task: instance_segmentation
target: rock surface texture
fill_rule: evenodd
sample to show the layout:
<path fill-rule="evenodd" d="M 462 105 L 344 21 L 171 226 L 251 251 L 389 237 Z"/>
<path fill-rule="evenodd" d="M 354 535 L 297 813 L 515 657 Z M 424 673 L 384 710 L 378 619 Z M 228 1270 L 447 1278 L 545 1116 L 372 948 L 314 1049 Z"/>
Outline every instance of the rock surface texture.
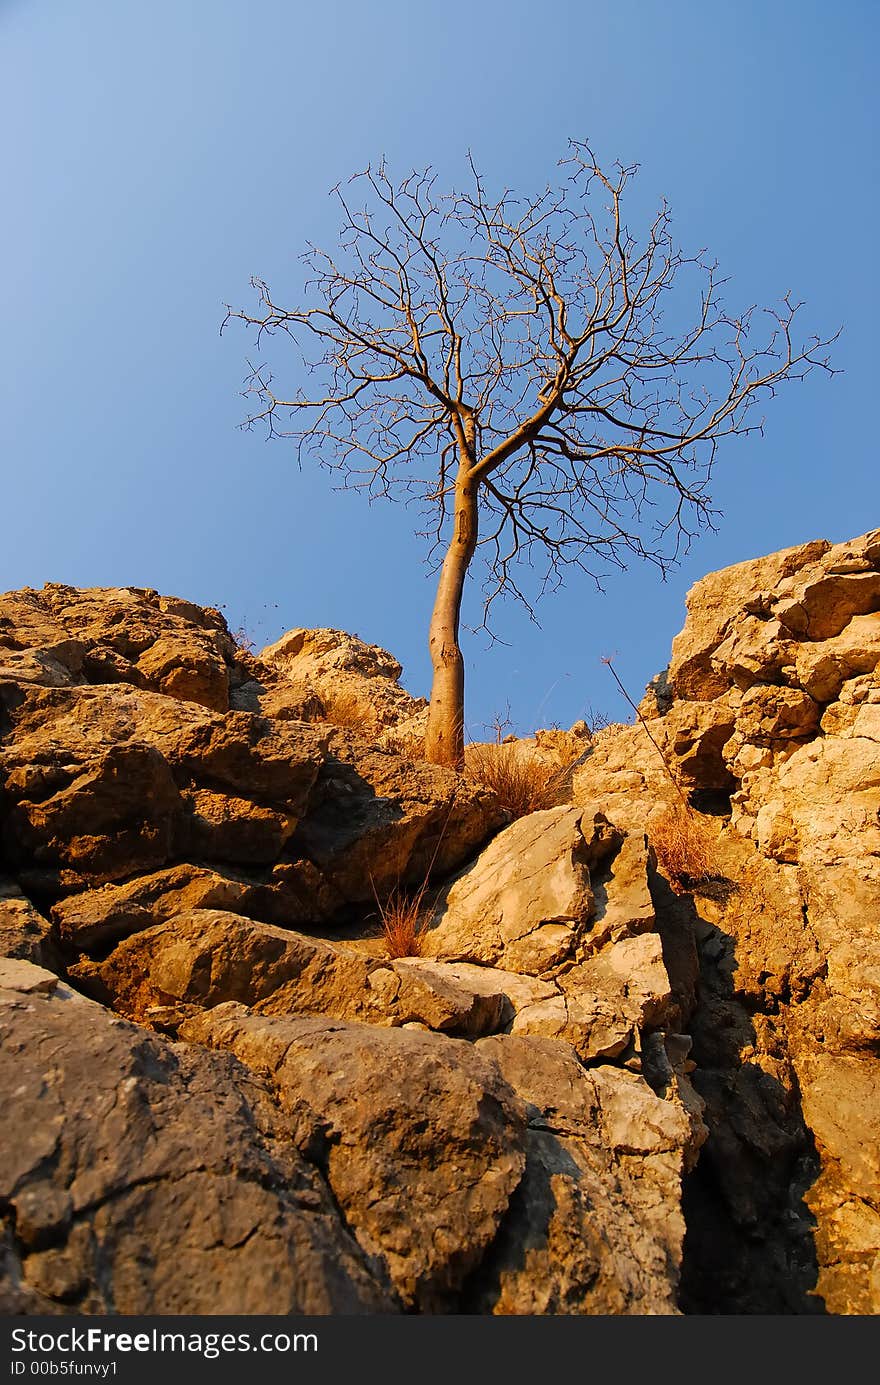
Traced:
<path fill-rule="evenodd" d="M 489 790 L 414 757 L 425 707 L 403 690 L 393 657 L 342 632 L 294 630 L 257 658 L 237 648 L 218 613 L 149 591 L 46 588 L 0 596 L 0 1090 L 16 1121 L 0 1158 L 0 1308 L 9 1313 L 482 1313 L 486 1314 L 867 1313 L 880 1311 L 880 938 L 880 686 L 880 534 L 835 547 L 819 542 L 711 575 L 693 589 L 670 667 L 642 702 L 643 725 L 545 734 L 527 745 L 570 766 L 570 802 L 508 823 Z M 378 900 L 423 886 L 419 955 L 391 957 L 381 935 Z M 671 861 L 668 826 L 677 813 L 698 834 L 711 863 L 693 878 Z"/>
<path fill-rule="evenodd" d="M 688 1222 L 684 1306 L 739 1311 L 880 1312 L 880 578 L 880 530 L 844 544 L 814 542 L 709 575 L 689 592 L 687 624 L 673 643 L 671 664 L 640 707 L 648 728 L 697 806 L 715 812 L 717 873 L 724 878 L 695 889 L 689 903 L 699 951 L 701 1001 L 692 1019 L 694 1083 L 707 1104 L 708 1141 L 684 1196 Z M 575 798 L 624 825 L 651 828 L 663 806 L 676 797 L 658 754 L 638 725 L 605 732 L 575 775 Z"/>
<path fill-rule="evenodd" d="M 488 793 L 437 767 L 409 762 L 347 729 L 279 714 L 284 687 L 275 683 L 272 709 L 236 710 L 261 667 L 235 647 L 219 614 L 147 591 L 73 589 L 55 586 L 0 597 L 0 785 L 3 797 L 2 846 L 8 869 L 33 901 L 51 912 L 63 942 L 88 952 L 192 907 L 222 908 L 270 922 L 315 924 L 336 919 L 396 884 L 421 881 L 429 867 L 442 874 L 466 860 L 503 820 Z"/>

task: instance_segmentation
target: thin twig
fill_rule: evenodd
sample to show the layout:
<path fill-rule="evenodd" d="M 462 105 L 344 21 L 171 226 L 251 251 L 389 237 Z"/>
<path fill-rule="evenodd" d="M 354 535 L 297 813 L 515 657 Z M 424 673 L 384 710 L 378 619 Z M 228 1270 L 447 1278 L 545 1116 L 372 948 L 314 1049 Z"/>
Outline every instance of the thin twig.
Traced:
<path fill-rule="evenodd" d="M 609 670 L 623 696 L 634 712 L 645 733 L 657 752 L 663 765 L 665 771 L 686 809 L 690 811 L 691 807 L 674 774 L 663 751 L 649 730 L 645 719 L 625 688 L 613 665 L 613 656 L 602 656 L 601 661 Z"/>

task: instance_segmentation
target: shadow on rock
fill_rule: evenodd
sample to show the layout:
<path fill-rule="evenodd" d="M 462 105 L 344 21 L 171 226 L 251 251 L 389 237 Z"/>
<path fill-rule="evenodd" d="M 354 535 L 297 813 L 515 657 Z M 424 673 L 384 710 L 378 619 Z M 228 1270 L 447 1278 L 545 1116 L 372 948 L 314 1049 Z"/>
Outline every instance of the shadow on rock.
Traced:
<path fill-rule="evenodd" d="M 815 1292 L 819 1267 L 814 1236 L 815 1220 L 803 1198 L 820 1171 L 812 1135 L 804 1120 L 797 1082 L 783 1054 L 756 1052 L 756 1034 L 749 1008 L 735 988 L 737 965 L 734 937 L 700 917 L 692 899 L 678 899 L 679 908 L 690 910 L 699 953 L 699 998 L 691 1022 L 695 1068 L 691 1079 L 706 1104 L 704 1119 L 710 1132 L 696 1165 L 683 1184 L 683 1209 L 687 1225 L 679 1296 L 681 1309 L 688 1314 L 824 1314 L 824 1301 Z"/>

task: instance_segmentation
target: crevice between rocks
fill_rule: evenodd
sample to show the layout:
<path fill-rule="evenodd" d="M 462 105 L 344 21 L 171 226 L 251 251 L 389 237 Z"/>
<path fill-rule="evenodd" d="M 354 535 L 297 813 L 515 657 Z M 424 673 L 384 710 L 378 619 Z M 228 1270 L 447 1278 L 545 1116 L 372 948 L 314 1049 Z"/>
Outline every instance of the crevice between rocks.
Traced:
<path fill-rule="evenodd" d="M 689 910 L 704 939 L 698 943 L 699 972 L 689 1024 L 696 1067 L 690 1078 L 706 1105 L 703 1118 L 710 1132 L 693 1169 L 682 1178 L 682 1208 L 686 1224 L 678 1298 L 680 1310 L 687 1315 L 818 1315 L 826 1313 L 823 1299 L 816 1292 L 818 1262 L 814 1235 L 815 1219 L 803 1199 L 821 1171 L 813 1136 L 804 1119 L 797 1080 L 789 1067 L 784 1083 L 758 1062 L 742 1059 L 741 1050 L 753 1051 L 757 1036 L 751 1018 L 756 1012 L 735 989 L 736 941 L 729 934 L 700 918 L 694 896 L 681 896 L 681 906 Z"/>

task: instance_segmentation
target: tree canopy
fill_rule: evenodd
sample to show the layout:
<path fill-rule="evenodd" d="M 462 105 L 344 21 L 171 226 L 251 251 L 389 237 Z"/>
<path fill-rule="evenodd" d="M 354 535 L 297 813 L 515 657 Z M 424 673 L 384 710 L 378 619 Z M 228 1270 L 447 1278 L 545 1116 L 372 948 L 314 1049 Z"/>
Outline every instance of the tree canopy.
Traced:
<path fill-rule="evenodd" d="M 430 168 L 394 181 L 383 162 L 334 189 L 343 219 L 334 251 L 309 246 L 300 307 L 282 307 L 264 280 L 253 279 L 257 306 L 227 312 L 255 329 L 258 350 L 279 333 L 290 339 L 299 361 L 289 392 L 279 392 L 264 358 L 251 363 L 246 389 L 255 402 L 248 423 L 260 423 L 371 496 L 417 496 L 428 516 L 428 531 L 444 556 L 430 640 L 435 675 L 427 753 L 457 763 L 463 752 L 463 666 L 449 686 L 449 664 L 461 661 L 458 640 L 462 587 L 475 552 L 484 558 L 485 613 L 500 595 L 514 595 L 533 613 L 535 600 L 577 567 L 595 579 L 637 557 L 667 572 L 696 531 L 714 522 L 709 486 L 718 446 L 725 437 L 761 430 L 760 402 L 815 367 L 830 372 L 829 340 L 796 333 L 800 304 L 787 293 L 776 306 L 730 311 L 716 262 L 704 251 L 687 253 L 676 244 L 665 202 L 638 234 L 623 209 L 636 166 L 601 169 L 588 145 L 573 140 L 555 181 L 532 196 L 490 191 L 471 159 L 465 189 L 441 193 Z"/>

